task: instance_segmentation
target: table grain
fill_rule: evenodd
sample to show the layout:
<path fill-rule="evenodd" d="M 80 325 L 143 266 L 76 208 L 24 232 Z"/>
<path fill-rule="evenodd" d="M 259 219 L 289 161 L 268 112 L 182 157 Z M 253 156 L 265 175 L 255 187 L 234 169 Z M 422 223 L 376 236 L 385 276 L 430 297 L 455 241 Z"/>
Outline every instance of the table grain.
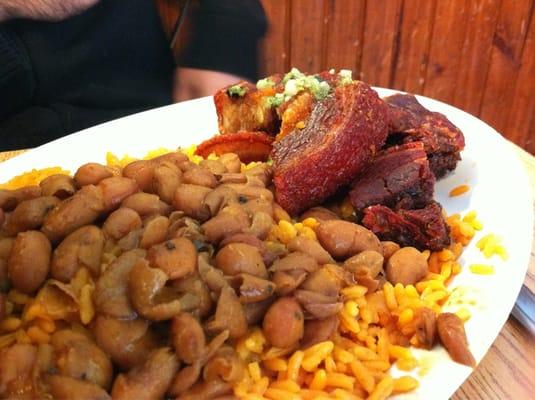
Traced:
<path fill-rule="evenodd" d="M 497 338 L 476 369 L 450 399 L 455 400 L 500 400 L 509 399 L 522 400 L 535 399 L 535 338 L 511 315 Z M 535 194 L 535 157 L 515 145 L 511 144 L 519 156 L 529 175 L 532 189 Z M 526 277 L 525 285 L 535 292 L 535 234 L 532 249 L 528 273 Z M 0 162 L 21 154 L 24 150 L 0 153 Z"/>

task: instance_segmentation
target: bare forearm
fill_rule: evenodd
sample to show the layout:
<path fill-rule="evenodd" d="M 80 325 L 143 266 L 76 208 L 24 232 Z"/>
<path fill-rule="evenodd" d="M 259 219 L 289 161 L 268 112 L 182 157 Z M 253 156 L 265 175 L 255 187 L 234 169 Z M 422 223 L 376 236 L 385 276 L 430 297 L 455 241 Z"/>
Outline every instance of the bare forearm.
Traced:
<path fill-rule="evenodd" d="M 96 4 L 100 0 L 0 0 L 0 22 L 15 18 L 20 18 L 40 20 L 51 21 L 58 21 L 69 17 L 79 13 Z"/>

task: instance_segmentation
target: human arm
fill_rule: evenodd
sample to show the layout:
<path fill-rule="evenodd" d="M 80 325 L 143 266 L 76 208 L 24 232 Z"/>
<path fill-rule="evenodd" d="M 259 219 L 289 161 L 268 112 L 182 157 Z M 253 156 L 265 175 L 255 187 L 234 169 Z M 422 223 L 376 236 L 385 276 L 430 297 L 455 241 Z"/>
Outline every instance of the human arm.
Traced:
<path fill-rule="evenodd" d="M 230 85 L 244 79 L 244 78 L 232 74 L 216 71 L 191 68 L 184 68 L 178 67 L 175 71 L 173 91 L 173 99 L 175 102 L 188 100 L 190 99 L 213 95 L 218 90 L 223 87 Z"/>
<path fill-rule="evenodd" d="M 49 21 L 59 21 L 84 11 L 99 2 L 99 0 L 2 0 L 0 3 L 0 23 L 12 19 L 20 18 Z"/>

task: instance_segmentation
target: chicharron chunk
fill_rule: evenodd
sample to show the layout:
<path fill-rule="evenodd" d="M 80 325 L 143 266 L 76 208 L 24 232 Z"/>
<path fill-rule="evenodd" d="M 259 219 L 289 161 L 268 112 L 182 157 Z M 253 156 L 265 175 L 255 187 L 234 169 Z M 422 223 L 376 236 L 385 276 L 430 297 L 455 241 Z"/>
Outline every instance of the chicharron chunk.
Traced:
<path fill-rule="evenodd" d="M 460 158 L 460 152 L 465 148 L 464 134 L 443 114 L 431 111 L 422 106 L 413 95 L 403 94 L 396 94 L 383 99 L 389 105 L 389 137 L 387 142 L 397 144 L 418 141 L 422 142 L 428 157 L 431 169 L 437 178 L 444 176 L 447 172 L 454 170 Z"/>
<path fill-rule="evenodd" d="M 387 134 L 387 106 L 369 86 L 361 82 L 355 81 L 351 84 L 337 87 L 332 95 L 314 104 L 311 113 L 302 129 L 296 129 L 274 143 L 272 155 L 274 163 L 274 181 L 277 202 L 287 211 L 294 215 L 310 207 L 317 205 L 353 180 L 356 175 L 366 167 L 384 142 Z"/>
<path fill-rule="evenodd" d="M 377 205 L 371 206 L 365 209 L 362 224 L 373 232 L 382 240 L 389 240 L 394 241 L 402 246 L 412 246 L 422 250 L 429 249 L 435 251 L 441 250 L 450 244 L 449 230 L 444 220 L 442 213 L 442 208 L 439 203 L 432 201 L 425 207 L 421 209 L 411 210 L 406 210 L 402 209 L 395 211 L 383 205 Z"/>
<path fill-rule="evenodd" d="M 352 188 L 349 194 L 352 205 L 357 211 L 361 211 L 366 207 L 371 205 L 380 204 L 393 208 L 415 209 L 423 207 L 432 200 L 435 182 L 435 178 L 429 167 L 429 163 L 422 142 L 414 142 L 388 148 L 377 155 L 370 166 L 363 171 L 352 184 Z"/>

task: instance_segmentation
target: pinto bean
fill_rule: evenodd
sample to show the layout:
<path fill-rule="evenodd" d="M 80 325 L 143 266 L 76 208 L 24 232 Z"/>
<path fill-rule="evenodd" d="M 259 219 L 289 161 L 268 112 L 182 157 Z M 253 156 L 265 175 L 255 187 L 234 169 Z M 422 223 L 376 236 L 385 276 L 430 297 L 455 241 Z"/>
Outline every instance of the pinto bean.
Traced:
<path fill-rule="evenodd" d="M 201 371 L 202 365 L 199 363 L 194 363 L 194 364 L 186 366 L 179 371 L 175 376 L 168 391 L 169 394 L 178 398 L 185 392 L 191 388 L 199 379 L 201 375 Z"/>
<path fill-rule="evenodd" d="M 96 283 L 93 299 L 95 307 L 98 312 L 111 317 L 123 319 L 132 319 L 136 317 L 136 313 L 130 302 L 128 295 L 128 278 L 131 271 L 134 266 L 140 258 L 144 257 L 146 251 L 139 249 L 134 249 L 126 252 L 120 255 L 101 275 Z"/>
<path fill-rule="evenodd" d="M 126 207 L 134 210 L 142 217 L 153 215 L 168 215 L 170 211 L 169 207 L 166 203 L 162 202 L 158 196 L 154 194 L 146 193 L 142 192 L 138 192 L 131 195 L 125 198 L 121 205 L 122 207 Z"/>
<path fill-rule="evenodd" d="M 46 178 L 40 182 L 40 186 L 42 190 L 42 196 L 54 196 L 61 199 L 64 199 L 72 195 L 76 192 L 76 186 L 74 180 L 69 175 L 61 174 L 55 174 Z"/>
<path fill-rule="evenodd" d="M 143 228 L 139 228 L 133 230 L 128 233 L 117 242 L 118 247 L 122 250 L 125 251 L 134 249 L 138 247 L 143 233 Z"/>
<path fill-rule="evenodd" d="M 276 293 L 281 296 L 285 296 L 290 294 L 298 288 L 301 285 L 308 275 L 306 271 L 302 270 L 292 270 L 290 271 L 277 271 L 273 274 L 271 279 L 274 283 L 276 287 Z"/>
<path fill-rule="evenodd" d="M 241 173 L 224 173 L 220 175 L 219 176 L 218 180 L 220 184 L 227 184 L 231 183 L 236 184 L 240 184 L 247 183 L 247 178 L 245 174 Z"/>
<path fill-rule="evenodd" d="M 129 196 L 139 191 L 139 187 L 135 180 L 122 177 L 110 177 L 99 182 L 98 187 L 101 191 L 106 212 L 113 211 Z"/>
<path fill-rule="evenodd" d="M 299 289 L 294 294 L 295 298 L 312 317 L 318 319 L 323 319 L 337 315 L 342 307 L 342 303 L 336 301 L 336 298 L 317 292 Z"/>
<path fill-rule="evenodd" d="M 235 204 L 238 203 L 238 197 L 237 193 L 233 190 L 227 187 L 223 186 L 219 186 L 213 190 L 208 193 L 204 199 L 204 203 L 209 209 L 212 216 L 214 216 L 218 214 L 220 210 L 231 204 Z"/>
<path fill-rule="evenodd" d="M 334 260 L 331 256 L 316 240 L 301 235 L 297 236 L 288 243 L 288 250 L 294 252 L 301 252 L 307 254 L 315 259 L 319 265 L 334 263 Z"/>
<path fill-rule="evenodd" d="M 62 375 L 91 382 L 107 390 L 111 387 L 113 372 L 113 368 L 110 360 L 103 350 L 98 347 L 94 342 L 85 335 L 71 330 L 61 330 L 55 332 L 51 338 L 51 343 L 54 349 L 57 358 L 63 360 L 61 363 L 57 363 L 58 372 Z"/>
<path fill-rule="evenodd" d="M 199 166 L 204 168 L 208 170 L 213 174 L 216 175 L 220 175 L 228 172 L 227 169 L 223 163 L 219 160 L 215 160 L 203 159 L 199 164 Z"/>
<path fill-rule="evenodd" d="M 43 223 L 48 212 L 60 203 L 60 201 L 57 197 L 51 196 L 44 196 L 20 202 L 11 215 L 5 226 L 6 232 L 10 235 L 15 235 L 16 233 L 34 229 L 39 229 Z"/>
<path fill-rule="evenodd" d="M 17 397 L 31 386 L 31 376 L 37 357 L 37 351 L 36 347 L 28 344 L 17 344 L 0 349 L 0 397 L 5 398 Z"/>
<path fill-rule="evenodd" d="M 133 162 L 132 162 L 125 166 L 122 171 L 122 175 L 127 178 L 133 179 L 137 184 L 140 189 L 145 192 L 151 192 L 152 188 L 154 172 L 156 165 L 152 160 L 138 160 Z"/>
<path fill-rule="evenodd" d="M 160 321 L 169 319 L 183 311 L 189 311 L 195 308 L 199 305 L 199 299 L 190 294 L 186 294 L 180 297 L 171 293 L 166 293 L 166 296 L 161 296 L 166 290 L 165 285 L 169 277 L 160 269 L 150 267 L 147 260 L 143 259 L 139 259 L 130 272 L 128 281 L 129 297 L 136 311 L 142 316 L 150 320 Z"/>
<path fill-rule="evenodd" d="M 4 238 L 0 238 L 0 259 L 8 260 L 6 259 L 8 259 L 12 249 L 14 242 L 15 239 L 10 237 L 2 237 Z"/>
<path fill-rule="evenodd" d="M 101 164 L 95 163 L 88 163 L 79 167 L 74 176 L 74 180 L 76 184 L 80 187 L 92 184 L 92 185 L 96 185 L 102 180 L 113 176 L 113 174 L 109 168 Z"/>
<path fill-rule="evenodd" d="M 6 214 L 3 209 L 0 208 L 0 228 L 1 230 L 6 220 Z"/>
<path fill-rule="evenodd" d="M 10 285 L 8 277 L 8 265 L 7 260 L 3 259 L 0 259 L 0 292 L 6 292 L 10 289 Z"/>
<path fill-rule="evenodd" d="M 64 200 L 46 215 L 41 230 L 52 242 L 56 242 L 82 226 L 93 223 L 105 209 L 105 205 L 102 193 L 100 189 L 92 185 L 86 185 L 71 197 Z"/>
<path fill-rule="evenodd" d="M 180 400 L 209 400 L 213 399 L 224 400 L 230 400 L 236 398 L 230 394 L 232 394 L 232 385 L 218 378 L 208 380 L 200 381 L 196 383 L 188 389 L 179 395 Z"/>
<path fill-rule="evenodd" d="M 387 261 L 396 251 L 400 249 L 400 245 L 392 241 L 383 241 L 381 242 L 382 248 L 382 253 L 385 261 Z"/>
<path fill-rule="evenodd" d="M 303 336 L 304 330 L 304 316 L 300 305 L 294 298 L 286 297 L 282 297 L 270 306 L 264 317 L 262 327 L 264 335 L 271 345 L 282 348 L 289 348 L 295 346 Z"/>
<path fill-rule="evenodd" d="M 111 400 L 111 396 L 101 387 L 93 383 L 81 379 L 77 379 L 66 376 L 50 375 L 45 378 L 50 387 L 50 394 L 57 399 L 67 399 L 72 400 L 76 399 L 93 400 Z"/>
<path fill-rule="evenodd" d="M 254 216 L 255 214 L 260 212 L 268 214 L 272 219 L 274 216 L 274 206 L 273 202 L 260 198 L 254 199 L 249 200 L 242 204 L 242 208 L 251 216 Z"/>
<path fill-rule="evenodd" d="M 318 270 L 318 264 L 316 260 L 308 254 L 300 252 L 292 252 L 282 258 L 277 259 L 270 268 L 271 271 L 288 271 L 297 269 L 301 269 L 307 272 L 312 272 Z"/>
<path fill-rule="evenodd" d="M 41 186 L 27 186 L 18 189 L 12 190 L 0 189 L 0 207 L 3 211 L 8 212 L 13 210 L 21 201 L 33 199 L 41 196 Z"/>
<path fill-rule="evenodd" d="M 302 348 L 307 348 L 315 344 L 328 340 L 332 339 L 333 335 L 337 332 L 339 321 L 338 316 L 334 315 L 324 319 L 314 319 L 305 321 L 303 338 L 301 344 Z"/>
<path fill-rule="evenodd" d="M 436 324 L 436 316 L 434 311 L 427 307 L 419 307 L 416 311 L 412 322 L 414 326 L 415 330 L 415 334 L 418 339 L 418 343 L 423 347 L 429 350 L 432 348 L 435 342 L 436 332 L 437 327 Z"/>
<path fill-rule="evenodd" d="M 115 381 L 111 393 L 113 399 L 120 400 L 142 399 L 147 400 L 158 400 L 164 397 L 176 373 L 178 372 L 180 364 L 175 354 L 174 355 L 169 347 L 153 350 L 142 365 L 133 369 L 126 374 L 120 374 Z"/>
<path fill-rule="evenodd" d="M 176 190 L 173 202 L 175 209 L 179 211 L 183 211 L 187 216 L 203 221 L 207 220 L 210 216 L 210 211 L 208 207 L 204 202 L 205 198 L 210 191 L 210 189 L 206 187 L 187 184 L 180 184 Z"/>
<path fill-rule="evenodd" d="M 110 356 L 112 360 L 122 368 L 126 369 L 130 369 L 142 363 L 147 357 L 149 353 L 157 347 L 157 343 L 156 336 L 151 332 L 148 321 L 142 319 L 122 320 L 98 315 L 95 320 L 93 327 L 93 331 L 97 344 Z"/>
<path fill-rule="evenodd" d="M 210 321 L 206 326 L 207 330 L 213 332 L 222 332 L 227 330 L 230 338 L 235 339 L 242 337 L 247 333 L 247 322 L 243 308 L 231 286 L 225 285 L 221 290 L 216 309 L 214 320 Z"/>
<path fill-rule="evenodd" d="M 342 284 L 340 279 L 329 271 L 329 268 L 323 267 L 318 270 L 311 273 L 306 279 L 300 287 L 302 289 L 322 294 L 331 298 L 336 299 L 341 288 Z"/>
<path fill-rule="evenodd" d="M 316 230 L 319 242 L 335 259 L 343 260 L 365 250 L 373 250 L 377 252 L 382 252 L 381 244 L 378 238 L 369 230 L 359 225 L 350 222 L 339 220 L 330 220 L 326 221 L 322 221 Z"/>
<path fill-rule="evenodd" d="M 106 236 L 115 240 L 119 240 L 120 239 L 130 232 L 136 229 L 141 228 L 142 224 L 142 220 L 137 212 L 127 207 L 121 207 L 110 214 L 104 223 L 102 230 Z"/>
<path fill-rule="evenodd" d="M 257 247 L 242 243 L 232 243 L 222 248 L 217 254 L 215 258 L 216 266 L 227 275 L 236 275 L 240 273 L 246 273 L 263 278 L 267 278 L 267 272 L 261 255 Z"/>
<path fill-rule="evenodd" d="M 199 303 L 195 311 L 196 316 L 203 318 L 211 314 L 213 302 L 212 297 L 212 293 L 205 282 L 201 279 L 199 274 L 196 272 L 186 277 L 180 279 L 176 279 L 171 282 L 171 286 L 179 292 L 182 293 L 188 293 L 197 298 Z"/>
<path fill-rule="evenodd" d="M 152 267 L 159 268 L 165 272 L 170 279 L 179 279 L 187 276 L 191 274 L 196 270 L 197 264 L 197 251 L 193 243 L 187 238 L 181 237 L 166 241 L 163 243 L 152 246 L 147 253 L 147 259 Z"/>
<path fill-rule="evenodd" d="M 101 230 L 92 224 L 78 229 L 65 238 L 54 251 L 51 266 L 51 274 L 54 279 L 67 283 L 72 279 L 80 268 L 87 268 L 94 277 L 98 277 L 100 273 L 101 258 L 104 246 L 104 236 Z"/>
<path fill-rule="evenodd" d="M 218 183 L 216 178 L 214 174 L 208 169 L 203 167 L 198 167 L 190 169 L 183 174 L 182 179 L 184 183 L 189 184 L 201 186 L 203 187 L 214 188 L 216 187 Z"/>
<path fill-rule="evenodd" d="M 271 180 L 273 173 L 273 168 L 265 164 L 260 164 L 246 170 L 245 173 L 247 177 L 248 183 L 251 185 L 256 185 L 266 187 Z"/>
<path fill-rule="evenodd" d="M 262 321 L 265 314 L 272 303 L 274 298 L 269 298 L 265 300 L 258 302 L 244 304 L 243 307 L 244 313 L 248 326 L 257 325 Z"/>
<path fill-rule="evenodd" d="M 244 209 L 237 204 L 231 204 L 220 211 L 217 215 L 206 222 L 201 226 L 208 240 L 213 243 L 216 243 L 224 239 L 224 238 L 243 231 L 250 226 L 250 220 Z"/>
<path fill-rule="evenodd" d="M 375 278 L 383 269 L 383 263 L 384 259 L 382 254 L 372 250 L 366 250 L 361 252 L 356 255 L 349 258 L 343 264 L 344 268 L 349 271 L 356 275 L 362 274 L 367 270 L 371 278 Z"/>
<path fill-rule="evenodd" d="M 169 219 L 164 216 L 155 216 L 146 222 L 142 234 L 140 238 L 139 247 L 146 249 L 154 245 L 162 242 L 166 239 L 169 226 Z"/>
<path fill-rule="evenodd" d="M 222 154 L 219 158 L 219 161 L 224 165 L 229 173 L 237 173 L 241 171 L 241 162 L 237 154 L 233 153 L 224 153 L 226 154 Z"/>
<path fill-rule="evenodd" d="M 222 380 L 231 383 L 236 383 L 243 379 L 245 371 L 245 366 L 243 361 L 239 356 L 235 349 L 229 346 L 222 346 L 206 364 L 203 370 L 203 377 L 206 382 Z"/>
<path fill-rule="evenodd" d="M 239 195 L 249 200 L 256 199 L 263 199 L 272 202 L 273 200 L 273 193 L 269 190 L 263 187 L 250 185 L 246 183 L 244 184 L 236 184 L 230 183 L 223 185 L 232 189 Z"/>
<path fill-rule="evenodd" d="M 160 163 L 154 168 L 152 185 L 154 193 L 156 193 L 165 203 L 172 204 L 176 190 L 182 179 L 182 171 L 173 163 L 164 161 Z"/>
<path fill-rule="evenodd" d="M 303 220 L 307 218 L 313 218 L 319 221 L 340 220 L 339 216 L 335 213 L 327 208 L 321 207 L 313 207 L 305 212 L 301 215 L 300 220 Z"/>
<path fill-rule="evenodd" d="M 275 285 L 271 280 L 259 278 L 253 275 L 243 273 L 234 277 L 231 284 L 235 287 L 240 295 L 239 299 L 242 304 L 246 304 L 264 301 L 273 295 L 275 291 Z"/>
<path fill-rule="evenodd" d="M 203 355 L 206 350 L 206 339 L 203 329 L 198 320 L 187 313 L 181 313 L 172 318 L 170 338 L 176 353 L 179 359 L 187 364 L 191 364 L 199 360 Z"/>
<path fill-rule="evenodd" d="M 453 360 L 457 362 L 473 368 L 476 366 L 476 362 L 468 347 L 468 343 L 462 320 L 456 315 L 452 313 L 442 313 L 438 315 L 437 322 L 437 329 L 440 340 Z"/>
<path fill-rule="evenodd" d="M 387 280 L 393 284 L 400 283 L 404 285 L 414 284 L 424 278 L 428 272 L 428 267 L 426 258 L 416 248 L 410 247 L 404 247 L 394 253 L 388 260 L 386 266 L 386 274 Z"/>
<path fill-rule="evenodd" d="M 37 290 L 45 281 L 50 268 L 51 244 L 45 235 L 38 231 L 27 231 L 18 234 L 13 245 L 8 262 L 8 272 L 9 278 L 13 286 L 18 290 L 24 293 L 31 293 Z"/>
<path fill-rule="evenodd" d="M 255 235 L 262 240 L 266 239 L 272 228 L 274 224 L 273 218 L 268 214 L 264 212 L 258 212 L 254 214 L 253 213 L 251 225 L 247 230 Z"/>

